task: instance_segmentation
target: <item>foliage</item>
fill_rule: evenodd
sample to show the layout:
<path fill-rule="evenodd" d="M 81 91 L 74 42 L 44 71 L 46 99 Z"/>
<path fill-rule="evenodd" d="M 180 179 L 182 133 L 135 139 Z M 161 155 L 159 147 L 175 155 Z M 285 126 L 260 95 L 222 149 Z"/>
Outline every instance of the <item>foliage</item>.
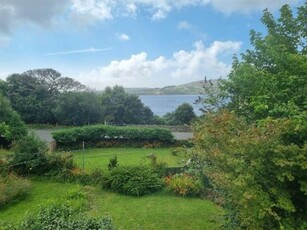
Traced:
<path fill-rule="evenodd" d="M 250 125 L 244 120 L 227 111 L 222 111 L 217 115 L 209 114 L 194 125 L 196 146 L 198 151 L 203 157 L 206 163 L 205 168 L 205 173 L 209 178 L 214 187 L 221 193 L 230 212 L 229 223 L 231 229 L 239 228 L 248 229 L 306 229 L 307 195 L 306 185 L 307 181 L 307 162 L 306 147 L 307 131 L 306 114 L 296 118 L 274 120 L 270 118 L 260 121 L 255 125 Z"/>
<path fill-rule="evenodd" d="M 89 218 L 85 216 L 80 212 L 78 212 L 70 207 L 66 205 L 53 205 L 46 208 L 41 208 L 38 214 L 31 216 L 25 217 L 23 221 L 19 225 L 15 226 L 7 225 L 2 226 L 0 229 L 6 230 L 10 229 L 15 230 L 21 230 L 25 229 L 34 230 L 41 229 L 39 230 L 56 229 L 66 230 L 75 229 L 81 229 L 104 230 L 115 230 L 112 219 L 109 217 L 104 217 L 100 219 Z"/>
<path fill-rule="evenodd" d="M 0 79 L 0 96 L 7 96 L 7 91 L 8 85 L 7 87 L 7 82 L 3 81 L 5 80 Z"/>
<path fill-rule="evenodd" d="M 46 143 L 33 134 L 32 134 L 25 137 L 14 143 L 13 150 L 14 153 L 8 156 L 8 164 L 9 170 L 21 175 L 42 175 L 48 172 L 54 171 L 55 172 L 59 172 L 65 169 L 70 169 L 74 167 L 73 160 L 71 157 L 67 157 L 58 155 L 47 154 L 48 149 Z"/>
<path fill-rule="evenodd" d="M 25 125 L 20 118 L 20 117 L 12 108 L 9 101 L 5 98 L 0 95 L 0 146 L 2 146 L 6 147 L 12 143 L 13 141 L 17 140 L 27 134 L 27 130 Z"/>
<path fill-rule="evenodd" d="M 136 196 L 140 196 L 158 191 L 162 188 L 162 182 L 158 175 L 148 166 L 119 166 L 110 171 L 103 183 L 103 187 L 119 193 Z"/>
<path fill-rule="evenodd" d="M 85 211 L 84 215 L 99 217 L 105 216 L 107 214 L 111 216 L 116 226 L 120 229 L 153 229 L 157 230 L 200 229 L 204 229 L 219 230 L 222 223 L 224 211 L 220 206 L 215 205 L 211 202 L 203 199 L 194 198 L 186 199 L 178 196 L 174 196 L 161 192 L 151 195 L 140 197 L 127 196 L 103 190 L 97 186 L 81 186 L 75 183 L 53 183 L 49 180 L 35 180 L 31 181 L 32 187 L 29 193 L 29 199 L 25 199 L 16 204 L 0 212 L 0 230 L 4 222 L 12 222 L 18 225 L 24 217 L 25 213 L 36 216 L 41 205 L 45 207 L 55 203 L 60 204 L 67 203 L 81 211 Z M 84 204 L 81 208 L 79 199 Z M 183 216 L 189 218 L 182 218 Z M 83 199 L 85 193 L 85 199 Z"/>
<path fill-rule="evenodd" d="M 97 96 L 94 92 L 67 92 L 61 94 L 58 99 L 56 106 L 53 112 L 58 123 L 64 125 L 72 125 L 76 126 L 93 124 L 98 123 L 101 119 L 101 109 L 102 109 Z"/>
<path fill-rule="evenodd" d="M 214 112 L 226 107 L 229 101 L 229 96 L 225 89 L 223 87 L 225 83 L 225 80 L 220 79 L 216 80 L 209 80 L 205 77 L 204 81 L 202 84 L 203 90 L 202 95 L 203 93 L 203 96 L 199 96 L 195 102 L 195 103 L 200 105 L 203 107 L 199 109 L 205 114 L 209 112 Z"/>
<path fill-rule="evenodd" d="M 133 144 L 135 145 L 142 142 L 152 142 L 157 141 L 165 144 L 169 144 L 174 141 L 172 133 L 168 130 L 159 128 L 140 128 L 120 127 L 101 125 L 96 125 L 92 126 L 86 126 L 77 128 L 73 128 L 56 131 L 52 133 L 53 138 L 56 140 L 58 147 L 77 147 L 82 144 L 83 140 L 87 146 L 99 145 L 99 142 L 107 141 L 108 142 L 113 141 L 126 144 L 126 145 Z"/>
<path fill-rule="evenodd" d="M 202 188 L 202 184 L 200 180 L 198 178 L 187 173 L 184 173 L 180 174 L 170 175 L 165 178 L 166 187 L 167 191 L 170 191 L 181 196 L 198 196 L 201 194 Z"/>
<path fill-rule="evenodd" d="M 26 123 L 56 123 L 56 121 L 52 110 L 56 106 L 58 97 L 62 92 L 73 91 L 81 91 L 86 90 L 84 86 L 78 82 L 70 78 L 62 77 L 60 73 L 52 69 L 36 69 L 27 71 L 21 74 L 13 74 L 7 77 L 7 83 L 8 87 L 7 91 L 8 97 L 12 103 L 12 107 L 18 112 Z"/>
<path fill-rule="evenodd" d="M 22 198 L 27 194 L 31 187 L 31 185 L 29 181 L 13 174 L 10 174 L 6 176 L 0 176 L 0 209 L 5 205 L 9 204 Z"/>
<path fill-rule="evenodd" d="M 229 80 L 223 83 L 222 89 L 227 92 L 230 98 L 229 108 L 237 113 L 251 120 L 256 120 L 268 117 L 268 116 L 278 118 L 292 116 L 296 115 L 302 111 L 306 110 L 307 102 L 306 94 L 307 88 L 307 58 L 306 53 L 307 49 L 306 42 L 306 21 L 307 3 L 299 7 L 295 15 L 287 4 L 280 9 L 280 17 L 276 20 L 269 11 L 265 10 L 261 19 L 268 33 L 264 36 L 260 33 L 253 30 L 250 33 L 250 39 L 253 50 L 248 50 L 243 54 L 241 60 L 235 57 L 230 75 Z"/>
<path fill-rule="evenodd" d="M 191 123 L 196 117 L 196 116 L 191 105 L 187 103 L 182 103 L 184 104 L 179 105 L 174 112 L 167 113 L 163 118 L 165 119 L 167 124 L 172 125 L 184 125 L 191 124 Z"/>
<path fill-rule="evenodd" d="M 115 86 L 112 88 L 108 87 L 104 90 L 100 96 L 101 100 L 102 110 L 102 116 L 104 121 L 108 122 L 112 122 L 116 124 L 151 124 L 154 118 L 153 112 L 151 111 L 149 107 L 145 106 L 138 97 L 139 96 L 129 94 L 125 92 L 123 87 L 119 86 Z"/>
<path fill-rule="evenodd" d="M 114 157 L 110 159 L 109 164 L 108 162 L 108 167 L 109 171 L 113 169 L 118 166 L 118 164 L 117 155 L 114 155 Z"/>

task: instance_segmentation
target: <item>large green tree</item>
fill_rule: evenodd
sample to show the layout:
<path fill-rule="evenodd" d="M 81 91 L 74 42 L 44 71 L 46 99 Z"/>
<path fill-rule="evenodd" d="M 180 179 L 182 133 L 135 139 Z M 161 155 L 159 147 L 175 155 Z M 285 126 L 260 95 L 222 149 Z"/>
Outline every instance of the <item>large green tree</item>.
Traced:
<path fill-rule="evenodd" d="M 58 99 L 56 107 L 53 111 L 55 115 L 56 120 L 61 124 L 66 125 L 77 125 L 94 124 L 100 122 L 102 118 L 101 112 L 102 108 L 97 95 L 92 92 L 67 92 L 61 94 Z"/>
<path fill-rule="evenodd" d="M 62 77 L 60 73 L 52 69 L 38 69 L 27 71 L 21 74 L 12 74 L 7 79 L 8 88 L 7 93 L 13 107 L 21 116 L 26 123 L 55 123 L 56 120 L 52 110 L 55 108 L 59 95 L 64 92 L 71 91 L 81 91 L 85 89 L 85 86 L 78 82 L 70 78 Z"/>
<path fill-rule="evenodd" d="M 144 105 L 138 97 L 139 96 L 129 94 L 125 92 L 124 88 L 121 86 L 115 86 L 112 88 L 108 87 L 103 91 L 101 95 L 102 115 L 104 121 L 117 123 L 136 124 L 147 124 L 152 122 L 154 118 L 153 114 L 149 107 L 144 106 Z"/>
<path fill-rule="evenodd" d="M 307 35 L 306 31 L 307 3 L 306 3 L 298 9 L 295 17 L 289 5 L 284 5 L 280 10 L 280 17 L 276 20 L 269 11 L 265 10 L 261 20 L 265 26 L 267 31 L 266 36 L 253 30 L 250 33 L 250 39 L 252 47 L 243 54 L 241 59 L 235 57 L 232 70 L 229 76 L 229 80 L 225 83 L 223 89 L 229 93 L 230 101 L 229 108 L 235 111 L 238 115 L 242 115 L 251 120 L 257 120 L 268 116 L 275 117 L 288 117 L 299 113 L 307 108 L 307 52 L 306 39 Z"/>
<path fill-rule="evenodd" d="M 307 122 L 307 93 L 307 49 L 306 45 L 307 27 L 307 2 L 294 13 L 288 5 L 284 5 L 280 10 L 280 17 L 277 19 L 266 9 L 261 19 L 268 32 L 264 35 L 253 30 L 250 34 L 252 49 L 246 51 L 240 59 L 235 57 L 229 79 L 221 82 L 221 93 L 215 96 L 218 100 L 228 96 L 230 101 L 228 105 L 230 112 L 222 109 L 215 109 L 220 105 L 225 105 L 215 100 L 210 100 L 213 107 L 207 110 L 207 115 L 198 120 L 194 127 L 195 142 L 197 151 L 205 160 L 204 172 L 210 180 L 216 191 L 219 191 L 225 202 L 225 206 L 228 210 L 228 226 L 232 229 L 307 229 L 307 223 Z"/>
<path fill-rule="evenodd" d="M 166 121 L 167 124 L 172 125 L 178 125 L 191 124 L 191 123 L 196 117 L 193 107 L 188 103 L 183 103 L 177 107 L 175 111 L 168 113 L 163 117 Z"/>
<path fill-rule="evenodd" d="M 16 111 L 13 110 L 11 106 L 9 101 L 7 99 L 0 95 L 0 147 L 2 146 L 6 147 L 14 141 L 19 139 L 27 134 L 26 126 L 25 125 L 20 118 Z"/>

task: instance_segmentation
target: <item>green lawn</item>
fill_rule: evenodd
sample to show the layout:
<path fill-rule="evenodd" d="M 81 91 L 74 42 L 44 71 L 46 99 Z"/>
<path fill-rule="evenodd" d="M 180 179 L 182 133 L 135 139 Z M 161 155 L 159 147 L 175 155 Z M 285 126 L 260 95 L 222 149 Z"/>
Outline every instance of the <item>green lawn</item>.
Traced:
<path fill-rule="evenodd" d="M 98 149 L 87 149 L 84 151 L 73 151 L 75 161 L 78 166 L 82 168 L 83 166 L 83 156 L 84 158 L 84 164 L 85 170 L 90 171 L 98 168 L 99 169 L 107 170 L 107 166 L 109 162 L 110 158 L 114 157 L 114 155 L 117 155 L 118 163 L 120 165 L 129 165 L 150 164 L 150 159 L 146 157 L 153 152 L 157 157 L 157 162 L 164 162 L 170 167 L 175 166 L 179 166 L 184 159 L 184 155 L 174 156 L 171 152 L 172 148 L 159 148 L 155 149 L 151 148 L 100 148 Z"/>
<path fill-rule="evenodd" d="M 202 229 L 219 229 L 222 219 L 223 210 L 219 207 L 208 201 L 195 198 L 185 198 L 177 197 L 161 193 L 138 198 L 121 195 L 104 191 L 99 188 L 86 186 L 86 187 L 74 184 L 33 181 L 33 187 L 26 199 L 6 208 L 0 211 L 0 220 L 7 221 L 18 222 L 26 213 L 31 214 L 35 213 L 41 205 L 44 206 L 54 202 L 63 203 L 68 202 L 81 207 L 81 203 L 89 215 L 97 217 L 105 215 L 110 215 L 113 219 L 116 226 L 122 229 L 149 229 L 162 230 L 167 229 L 172 230 L 189 229 L 193 230 Z M 85 198 L 70 198 L 72 194 L 78 193 L 86 193 Z"/>
<path fill-rule="evenodd" d="M 162 230 L 167 229 L 172 230 L 189 229 L 193 230 L 202 229 L 219 229 L 222 222 L 223 209 L 209 201 L 204 200 L 197 198 L 187 198 L 177 197 L 163 192 L 138 198 L 112 193 L 101 189 L 101 187 L 82 186 L 77 184 L 63 183 L 57 183 L 46 181 L 32 181 L 32 188 L 29 194 L 24 200 L 0 210 L 0 220 L 6 221 L 19 222 L 26 213 L 33 214 L 38 211 L 40 206 L 46 206 L 52 203 L 68 203 L 76 207 L 82 208 L 86 211 L 88 215 L 96 217 L 109 215 L 113 218 L 115 225 L 121 229 L 126 229 L 139 230 L 146 229 Z M 99 149 L 88 149 L 84 151 L 73 151 L 75 162 L 82 168 L 83 157 L 84 155 L 85 168 L 88 172 L 97 168 L 107 171 L 107 165 L 110 159 L 116 154 L 120 165 L 130 165 L 149 164 L 151 160 L 146 157 L 153 152 L 157 157 L 158 161 L 167 163 L 168 166 L 178 166 L 185 156 L 181 155 L 177 156 L 172 155 L 172 149 L 168 148 L 154 149 L 128 148 L 103 148 Z M 6 151 L 0 151 L 0 156 L 6 154 Z"/>

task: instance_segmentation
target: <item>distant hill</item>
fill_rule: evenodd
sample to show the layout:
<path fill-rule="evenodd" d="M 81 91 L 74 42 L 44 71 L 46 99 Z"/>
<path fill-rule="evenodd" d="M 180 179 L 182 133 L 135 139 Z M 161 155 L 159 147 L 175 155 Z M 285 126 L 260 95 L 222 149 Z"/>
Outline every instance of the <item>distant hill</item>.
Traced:
<path fill-rule="evenodd" d="M 189 83 L 180 85 L 176 85 L 168 86 L 161 88 L 124 88 L 127 93 L 138 95 L 195 95 L 193 94 L 198 95 L 204 92 L 203 86 L 204 82 L 205 81 L 197 81 Z M 217 80 L 211 80 L 212 84 L 215 85 L 217 84 Z"/>

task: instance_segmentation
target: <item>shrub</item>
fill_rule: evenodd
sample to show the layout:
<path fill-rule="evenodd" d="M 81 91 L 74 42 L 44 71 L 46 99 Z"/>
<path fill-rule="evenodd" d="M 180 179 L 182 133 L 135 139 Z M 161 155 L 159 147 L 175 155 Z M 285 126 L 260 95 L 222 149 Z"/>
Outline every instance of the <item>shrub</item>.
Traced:
<path fill-rule="evenodd" d="M 150 167 L 146 166 L 120 166 L 115 168 L 109 172 L 105 179 L 103 183 L 103 187 L 111 190 L 116 192 L 128 195 L 139 196 L 155 192 L 161 189 L 163 185 L 162 181 L 159 177 L 158 174 L 153 171 Z"/>
<path fill-rule="evenodd" d="M 14 143 L 13 147 L 12 149 L 14 153 L 8 156 L 8 164 L 10 171 L 15 172 L 20 175 L 41 175 L 52 172 L 54 173 L 59 172 L 65 169 L 72 169 L 74 166 L 72 155 L 62 155 L 48 154 L 47 151 L 48 149 L 46 143 L 36 136 L 32 134 L 25 137 Z"/>
<path fill-rule="evenodd" d="M 306 229 L 307 197 L 307 185 L 306 175 L 307 163 L 306 145 L 307 135 L 307 117 L 305 116 L 289 119 L 274 119 L 268 118 L 255 124 L 249 124 L 243 119 L 228 111 L 222 111 L 217 114 L 209 114 L 195 125 L 195 142 L 199 153 L 204 159 L 206 164 L 204 170 L 210 181 L 223 197 L 225 205 L 229 212 L 229 224 L 231 229 Z"/>
<path fill-rule="evenodd" d="M 109 160 L 108 167 L 109 171 L 118 166 L 118 164 L 117 155 L 114 156 L 114 157 Z"/>
<path fill-rule="evenodd" d="M 198 178 L 186 173 L 182 173 L 184 174 L 180 174 L 170 175 L 165 178 L 166 186 L 167 191 L 169 191 L 181 196 L 198 196 L 201 194 L 202 188 L 202 184 L 200 180 Z"/>
<path fill-rule="evenodd" d="M 25 179 L 16 176 L 12 174 L 9 175 L 5 177 L 0 176 L 0 208 L 12 202 L 17 201 L 26 195 L 28 191 L 29 191 L 31 186 L 29 181 Z"/>
<path fill-rule="evenodd" d="M 47 175 L 52 179 L 58 182 L 72 182 L 79 183 L 85 185 L 95 185 L 102 184 L 105 179 L 104 173 L 100 170 L 96 170 L 90 173 L 86 173 L 81 169 L 77 167 L 70 169 L 66 169 L 51 175 Z"/>
<path fill-rule="evenodd" d="M 161 143 L 166 145 L 170 144 L 174 142 L 174 138 L 170 130 L 158 128 L 141 128 L 123 127 L 119 127 L 103 125 L 95 125 L 93 126 L 87 126 L 62 130 L 57 131 L 52 133 L 53 137 L 56 141 L 59 148 L 76 148 L 81 147 L 83 140 L 87 146 L 94 146 L 111 147 L 122 144 L 126 145 L 139 146 L 145 143 L 148 145 L 151 144 L 155 146 L 161 145 Z"/>
<path fill-rule="evenodd" d="M 56 229 L 67 230 L 76 229 L 107 230 L 115 230 L 112 219 L 109 217 L 104 217 L 100 219 L 96 219 L 87 217 L 77 210 L 73 210 L 71 207 L 64 205 L 52 205 L 51 207 L 41 208 L 38 214 L 34 216 L 25 217 L 23 221 L 17 226 L 13 226 L 10 224 L 6 224 L 2 223 L 2 227 L 0 227 L 1 230 L 25 230 L 23 229 L 32 230 L 43 230 Z"/>

